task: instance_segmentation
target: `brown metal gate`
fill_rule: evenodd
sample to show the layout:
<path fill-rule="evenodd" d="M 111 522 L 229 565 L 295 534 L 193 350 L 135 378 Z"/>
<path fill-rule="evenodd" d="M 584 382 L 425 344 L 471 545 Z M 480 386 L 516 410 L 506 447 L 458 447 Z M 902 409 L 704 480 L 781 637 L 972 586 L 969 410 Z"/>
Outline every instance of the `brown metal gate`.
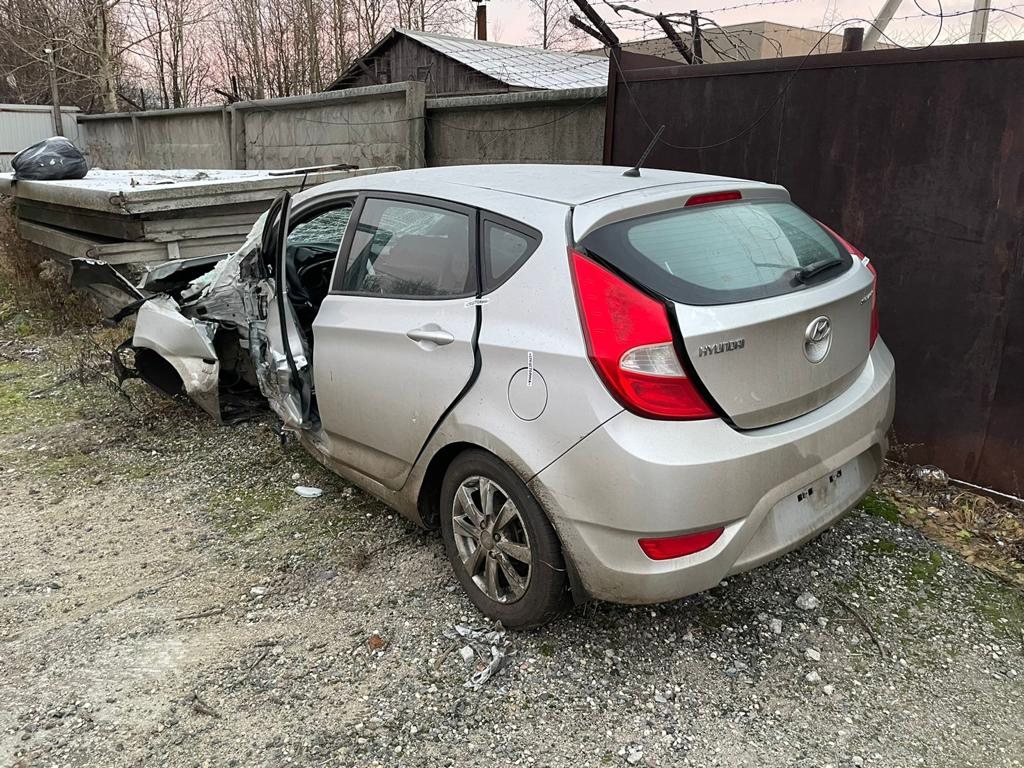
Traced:
<path fill-rule="evenodd" d="M 788 188 L 795 202 L 861 248 L 878 266 L 882 335 L 897 359 L 898 399 L 895 432 L 913 462 L 936 464 L 962 479 L 1021 496 L 1024 491 L 1024 41 L 838 54 L 710 65 L 651 67 L 650 58 L 622 53 L 610 76 L 604 162 L 632 166 L 662 123 L 668 127 L 647 161 L 647 166 L 730 175 L 778 183 Z"/>

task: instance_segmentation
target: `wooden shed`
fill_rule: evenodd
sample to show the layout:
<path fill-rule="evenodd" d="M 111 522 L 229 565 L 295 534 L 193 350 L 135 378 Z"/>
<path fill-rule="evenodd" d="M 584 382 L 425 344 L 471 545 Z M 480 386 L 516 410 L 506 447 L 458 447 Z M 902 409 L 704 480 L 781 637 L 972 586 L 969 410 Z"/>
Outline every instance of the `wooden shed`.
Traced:
<path fill-rule="evenodd" d="M 383 40 L 358 59 L 329 86 L 328 91 L 394 82 L 419 81 L 426 83 L 428 96 L 576 88 L 607 85 L 608 59 L 602 55 L 557 51 L 395 28 Z"/>

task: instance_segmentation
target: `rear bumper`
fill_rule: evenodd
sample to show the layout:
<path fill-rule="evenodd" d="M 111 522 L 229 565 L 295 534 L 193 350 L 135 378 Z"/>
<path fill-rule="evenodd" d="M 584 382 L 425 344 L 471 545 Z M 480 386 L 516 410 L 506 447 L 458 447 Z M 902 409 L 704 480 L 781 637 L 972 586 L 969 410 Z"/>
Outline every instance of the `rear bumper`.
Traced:
<path fill-rule="evenodd" d="M 807 415 L 779 425 L 740 433 L 719 419 L 691 422 L 656 421 L 622 412 L 593 432 L 533 479 L 529 487 L 546 508 L 585 590 L 590 597 L 625 603 L 656 603 L 711 588 L 727 575 L 750 568 L 792 550 L 834 523 L 857 503 L 871 485 L 887 449 L 886 434 L 893 418 L 895 391 L 893 357 L 880 339 L 860 375 L 842 395 Z M 664 562 L 649 560 L 639 547 L 637 538 L 666 536 L 724 526 L 724 534 L 707 550 Z"/>

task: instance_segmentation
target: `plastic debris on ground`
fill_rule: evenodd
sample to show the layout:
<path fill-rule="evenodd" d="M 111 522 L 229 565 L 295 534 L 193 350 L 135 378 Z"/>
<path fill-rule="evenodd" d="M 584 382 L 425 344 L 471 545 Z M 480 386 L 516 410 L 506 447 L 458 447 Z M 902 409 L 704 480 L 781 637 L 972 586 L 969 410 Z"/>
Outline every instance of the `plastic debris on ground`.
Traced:
<path fill-rule="evenodd" d="M 455 625 L 452 631 L 445 632 L 449 638 L 466 643 L 458 652 L 467 663 L 476 660 L 477 668 L 463 686 L 476 691 L 480 689 L 509 663 L 508 652 L 511 643 L 506 639 L 506 632 L 498 622 L 493 629 L 472 627 L 462 624 Z"/>
<path fill-rule="evenodd" d="M 316 498 L 322 496 L 323 492 L 321 488 L 306 486 L 296 486 L 294 492 L 301 497 L 308 498 Z"/>
<path fill-rule="evenodd" d="M 931 466 L 916 466 L 913 471 L 913 476 L 919 481 L 926 484 L 943 487 L 947 485 L 949 481 L 947 473 L 941 469 Z"/>
<path fill-rule="evenodd" d="M 88 165 L 82 152 L 67 138 L 55 136 L 32 145 L 18 152 L 11 160 L 15 180 L 51 180 L 80 179 L 85 177 L 88 171 Z"/>

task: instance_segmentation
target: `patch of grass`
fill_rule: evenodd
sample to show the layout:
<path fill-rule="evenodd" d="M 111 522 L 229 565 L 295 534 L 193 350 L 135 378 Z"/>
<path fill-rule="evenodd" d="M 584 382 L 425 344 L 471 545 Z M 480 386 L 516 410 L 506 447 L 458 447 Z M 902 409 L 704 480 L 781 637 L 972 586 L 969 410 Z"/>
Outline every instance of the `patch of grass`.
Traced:
<path fill-rule="evenodd" d="M 46 387 L 53 380 L 43 375 L 42 371 L 28 362 L 14 361 L 12 362 L 0 362 L 0 434 L 12 434 L 24 430 L 27 425 L 40 426 L 49 426 L 73 418 L 73 412 L 62 401 L 52 398 L 31 398 L 31 394 Z"/>
<path fill-rule="evenodd" d="M 865 543 L 862 548 L 868 552 L 890 555 L 896 552 L 898 548 L 896 543 L 890 539 L 886 538 L 882 538 Z"/>
<path fill-rule="evenodd" d="M 253 532 L 281 513 L 289 500 L 290 489 L 271 486 L 257 488 L 228 488 L 214 495 L 211 504 L 214 523 L 233 536 L 242 536 Z"/>
<path fill-rule="evenodd" d="M 971 597 L 973 609 L 988 622 L 999 635 L 1019 640 L 1024 630 L 1024 595 L 1013 589 L 992 581 L 985 581 L 977 584 Z"/>
<path fill-rule="evenodd" d="M 915 557 L 908 564 L 906 571 L 906 575 L 910 581 L 919 584 L 930 584 L 934 582 L 943 565 L 942 557 L 936 552 L 930 552 L 926 557 Z"/>
<path fill-rule="evenodd" d="M 870 515 L 884 519 L 892 523 L 900 523 L 900 508 L 888 497 L 873 491 L 863 498 L 858 506 L 862 511 Z"/>

